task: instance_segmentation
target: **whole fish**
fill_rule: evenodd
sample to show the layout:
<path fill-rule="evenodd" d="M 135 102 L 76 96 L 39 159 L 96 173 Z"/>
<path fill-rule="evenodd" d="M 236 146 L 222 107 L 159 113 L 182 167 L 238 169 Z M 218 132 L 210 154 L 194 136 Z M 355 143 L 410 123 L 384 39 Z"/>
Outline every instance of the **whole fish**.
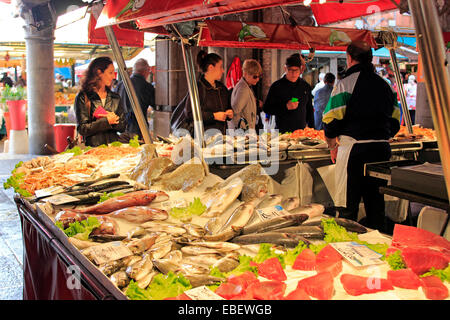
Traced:
<path fill-rule="evenodd" d="M 117 241 L 121 241 L 127 238 L 125 236 L 114 234 L 95 234 L 94 232 L 89 235 L 89 238 L 96 242 L 101 242 L 101 243 Z"/>
<path fill-rule="evenodd" d="M 175 236 L 179 236 L 186 233 L 187 232 L 184 228 L 174 225 L 158 223 L 147 222 L 141 225 L 141 226 L 147 230 L 147 231 L 159 233 L 163 232 Z"/>
<path fill-rule="evenodd" d="M 269 176 L 265 175 L 259 175 L 257 176 L 252 176 L 244 180 L 244 185 L 241 196 L 241 200 L 245 202 L 248 201 L 264 197 L 267 194 L 268 190 Z"/>
<path fill-rule="evenodd" d="M 140 226 L 139 226 L 132 229 L 127 232 L 127 236 L 128 240 L 130 240 L 134 237 L 139 237 L 144 235 L 148 232 L 145 229 Z"/>
<path fill-rule="evenodd" d="M 158 242 L 153 245 L 147 252 L 151 254 L 152 258 L 159 259 L 165 257 L 172 249 L 173 245 L 172 241 L 168 241 Z"/>
<path fill-rule="evenodd" d="M 231 215 L 219 231 L 219 233 L 232 229 L 233 230 L 238 230 L 242 228 L 246 225 L 253 214 L 255 207 L 254 202 L 250 201 L 251 202 L 244 203 L 235 209 Z"/>
<path fill-rule="evenodd" d="M 108 214 L 109 217 L 119 218 L 133 223 L 138 223 L 140 224 L 148 221 L 157 220 L 166 220 L 168 217 L 168 213 L 164 210 L 155 208 L 151 208 L 146 206 L 134 206 L 114 211 Z"/>
<path fill-rule="evenodd" d="M 174 262 L 177 263 L 181 262 L 181 261 L 183 257 L 182 252 L 179 250 L 174 250 L 170 252 L 163 258 Z"/>
<path fill-rule="evenodd" d="M 232 243 L 227 242 L 201 241 L 194 241 L 196 242 L 191 242 L 190 245 L 195 246 L 205 247 L 207 248 L 216 249 L 224 253 L 234 251 L 240 249 L 240 246 Z"/>
<path fill-rule="evenodd" d="M 195 187 L 201 183 L 205 177 L 205 171 L 202 163 L 184 163 L 176 169 L 170 173 L 163 175 L 154 185 L 162 186 L 162 189 L 169 191 L 174 191 L 179 190 L 188 191 Z"/>
<path fill-rule="evenodd" d="M 293 226 L 301 224 L 309 218 L 309 216 L 305 214 L 299 214 L 295 215 L 288 215 L 275 217 L 271 219 L 260 222 L 250 225 L 245 226 L 242 230 L 243 235 L 255 233 L 261 233 L 270 231 L 282 228 Z"/>
<path fill-rule="evenodd" d="M 219 261 L 222 257 L 218 254 L 212 253 L 214 254 L 205 254 L 189 256 L 183 257 L 183 261 L 184 263 L 201 265 L 201 266 L 206 267 L 212 266 L 214 264 Z"/>
<path fill-rule="evenodd" d="M 190 284 L 194 287 L 213 285 L 214 285 L 218 283 L 223 282 L 227 279 L 225 278 L 224 278 L 208 275 L 188 274 L 184 274 L 185 278 L 190 281 Z"/>
<path fill-rule="evenodd" d="M 163 174 L 167 173 L 174 169 L 175 165 L 169 158 L 165 157 L 157 157 L 144 162 L 141 161 L 138 165 L 133 171 L 130 176 L 132 179 L 145 185 L 149 186 Z"/>
<path fill-rule="evenodd" d="M 170 272 L 171 270 L 173 273 L 177 273 L 180 271 L 181 267 L 179 263 L 181 263 L 181 260 L 180 262 L 176 261 L 172 261 L 168 259 L 153 259 L 152 261 L 154 265 L 161 273 L 166 274 Z"/>
<path fill-rule="evenodd" d="M 131 255 L 133 256 L 129 256 L 122 259 L 125 265 L 128 267 L 139 261 L 143 259 L 144 258 L 140 255 Z"/>
<path fill-rule="evenodd" d="M 143 206 L 148 205 L 153 202 L 157 202 L 166 201 L 169 197 L 166 193 L 162 191 L 148 190 L 140 190 L 142 191 L 131 192 L 127 194 L 117 197 L 111 198 L 101 203 L 88 207 L 77 209 L 72 210 L 79 213 L 90 214 L 105 214 L 110 213 L 117 210 L 134 206 Z"/>
<path fill-rule="evenodd" d="M 264 197 L 262 201 L 260 202 L 256 208 L 257 209 L 262 209 L 278 205 L 280 205 L 282 200 L 282 195 L 276 194 L 271 194 L 273 195 L 268 195 Z"/>
<path fill-rule="evenodd" d="M 205 234 L 205 229 L 197 225 L 189 223 L 186 223 L 181 226 L 187 231 L 188 235 L 199 238 L 203 237 Z"/>
<path fill-rule="evenodd" d="M 336 222 L 339 225 L 343 227 L 348 231 L 350 232 L 361 233 L 366 233 L 368 229 L 357 222 L 356 222 L 352 220 L 343 218 L 333 218 Z M 306 226 L 321 226 L 322 221 L 320 220 L 315 220 L 317 221 L 313 221 L 303 224 Z"/>
<path fill-rule="evenodd" d="M 232 229 L 232 228 L 225 231 L 220 232 L 212 235 L 205 235 L 203 238 L 204 240 L 209 241 L 221 241 L 219 242 L 227 241 L 241 234 L 241 229 Z"/>
<path fill-rule="evenodd" d="M 220 251 L 216 249 L 199 246 L 192 246 L 188 245 L 190 246 L 185 246 L 181 248 L 181 252 L 184 254 L 189 255 L 194 255 L 194 256 L 198 255 L 209 254 L 218 254 L 221 252 Z"/>
<path fill-rule="evenodd" d="M 98 266 L 99 270 L 104 274 L 107 276 L 109 276 L 114 273 L 125 267 L 125 264 L 123 260 L 121 259 L 117 260 L 116 260 L 105 263 Z"/>
<path fill-rule="evenodd" d="M 206 197 L 203 201 L 207 208 L 207 210 L 202 215 L 202 217 L 215 217 L 221 215 L 238 197 L 241 193 L 243 186 L 243 181 L 239 178 L 230 181 L 225 187 L 214 192 Z"/>
<path fill-rule="evenodd" d="M 289 233 L 298 234 L 307 239 L 321 239 L 323 240 L 325 235 L 322 228 L 321 228 L 317 226 L 309 226 L 299 225 L 301 226 L 296 226 L 283 228 L 272 230 L 272 232 L 276 232 Z"/>
<path fill-rule="evenodd" d="M 68 241 L 78 249 L 80 250 L 95 246 L 100 244 L 92 241 L 87 241 L 78 239 L 73 237 L 69 237 L 68 240 Z"/>
<path fill-rule="evenodd" d="M 239 255 L 231 254 L 229 254 L 224 257 L 221 258 L 213 264 L 212 263 L 212 267 L 214 267 L 218 268 L 220 272 L 229 272 L 235 269 L 239 264 Z"/>
<path fill-rule="evenodd" d="M 146 289 L 151 282 L 154 277 L 154 276 L 158 274 L 158 272 L 154 271 L 150 271 L 149 273 L 139 280 L 137 282 L 138 287 L 142 289 Z"/>
<path fill-rule="evenodd" d="M 295 209 L 295 208 L 299 207 L 300 203 L 300 201 L 299 197 L 288 197 L 290 198 L 283 199 L 281 203 L 282 208 L 288 211 Z"/>
<path fill-rule="evenodd" d="M 300 241 L 308 245 L 311 243 L 302 236 L 295 234 L 276 232 L 266 232 L 264 233 L 255 233 L 244 235 L 239 236 L 232 239 L 231 242 L 235 243 L 244 244 L 269 243 L 283 246 L 289 248 L 293 248 L 297 246 Z"/>
<path fill-rule="evenodd" d="M 137 239 L 133 240 L 126 244 L 126 248 L 127 246 L 134 254 L 138 254 L 148 250 L 149 249 L 153 246 L 157 237 L 156 235 L 148 235 L 140 239 Z"/>
<path fill-rule="evenodd" d="M 126 273 L 127 273 L 129 277 L 134 279 L 137 281 L 141 280 L 144 277 L 149 273 L 150 273 L 153 267 L 153 263 L 151 257 L 147 254 L 143 256 L 142 260 L 139 261 L 130 266 L 126 269 Z"/>
<path fill-rule="evenodd" d="M 111 275 L 110 279 L 113 284 L 119 288 L 127 286 L 130 280 L 127 274 L 123 271 L 119 271 Z"/>
<path fill-rule="evenodd" d="M 291 214 L 306 214 L 308 215 L 310 219 L 314 217 L 322 215 L 325 209 L 323 205 L 319 204 L 313 204 L 298 207 L 294 209 L 287 211 Z"/>
<path fill-rule="evenodd" d="M 144 144 L 141 151 L 140 152 L 140 156 L 141 154 L 140 160 L 136 167 L 134 168 L 130 174 L 130 175 L 133 180 L 137 180 L 137 179 L 142 173 L 147 166 L 151 159 L 156 158 L 157 158 L 156 146 L 152 144 Z"/>

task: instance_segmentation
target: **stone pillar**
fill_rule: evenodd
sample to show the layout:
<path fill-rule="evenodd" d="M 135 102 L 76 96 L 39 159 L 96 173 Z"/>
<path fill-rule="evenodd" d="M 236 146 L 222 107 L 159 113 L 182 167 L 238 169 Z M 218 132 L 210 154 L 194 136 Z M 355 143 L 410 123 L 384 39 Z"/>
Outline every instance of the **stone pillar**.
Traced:
<path fill-rule="evenodd" d="M 25 22 L 25 32 L 27 68 L 27 84 L 28 118 L 29 153 L 42 155 L 51 153 L 44 146 L 47 144 L 54 148 L 54 130 L 53 126 L 55 122 L 54 79 L 54 32 L 56 20 L 52 7 L 45 3 L 39 5 L 23 2 L 21 8 L 21 15 Z"/>

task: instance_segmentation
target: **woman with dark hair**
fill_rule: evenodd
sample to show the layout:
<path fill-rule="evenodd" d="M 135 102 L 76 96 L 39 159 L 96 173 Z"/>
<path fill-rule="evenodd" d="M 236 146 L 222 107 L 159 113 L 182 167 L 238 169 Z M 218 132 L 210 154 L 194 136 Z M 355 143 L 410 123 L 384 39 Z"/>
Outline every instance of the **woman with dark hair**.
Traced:
<path fill-rule="evenodd" d="M 400 127 L 399 121 L 400 113 L 395 93 L 388 83 L 376 73 L 372 60 L 372 49 L 366 42 L 352 42 L 347 49 L 347 69 L 343 78 L 336 84 L 323 114 L 324 131 L 333 162 L 336 161 L 335 189 L 337 192 L 334 201 L 335 207 L 341 207 L 338 216 L 357 220 L 361 198 L 363 198 L 366 215 L 365 226 L 389 233 L 385 228 L 384 197 L 378 190 L 383 183 L 378 179 L 364 175 L 364 164 L 371 162 L 389 161 L 391 154 L 389 139 L 397 133 Z"/>
<path fill-rule="evenodd" d="M 110 87 L 115 76 L 113 61 L 108 57 L 100 57 L 91 61 L 81 82 L 81 91 L 76 95 L 74 106 L 77 122 L 77 128 L 78 132 L 84 139 L 85 145 L 95 147 L 104 144 L 108 144 L 119 139 L 117 132 L 123 132 L 126 127 L 125 117 L 119 94 L 110 91 Z"/>
<path fill-rule="evenodd" d="M 202 113 L 203 124 L 205 132 L 209 129 L 218 129 L 222 134 L 226 134 L 227 122 L 225 121 L 233 119 L 233 111 L 231 107 L 230 93 L 224 84 L 220 80 L 224 72 L 222 57 L 214 53 L 207 53 L 202 50 L 197 57 L 197 63 L 202 72 L 197 82 L 199 95 L 199 101 Z M 193 114 L 189 95 L 188 95 L 184 111 L 188 122 L 193 122 Z"/>

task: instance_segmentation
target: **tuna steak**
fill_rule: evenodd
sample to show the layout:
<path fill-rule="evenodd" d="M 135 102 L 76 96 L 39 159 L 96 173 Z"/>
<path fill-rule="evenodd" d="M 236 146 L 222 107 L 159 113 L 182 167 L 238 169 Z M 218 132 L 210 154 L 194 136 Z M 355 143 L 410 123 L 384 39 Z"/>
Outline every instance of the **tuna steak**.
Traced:
<path fill-rule="evenodd" d="M 333 276 L 329 273 L 325 272 L 326 273 L 320 273 L 314 276 L 303 279 L 298 282 L 297 289 L 304 289 L 307 294 L 312 297 L 316 298 L 320 300 L 329 300 L 333 297 L 334 291 L 334 280 Z"/>
<path fill-rule="evenodd" d="M 345 290 L 349 295 L 356 296 L 363 294 L 370 294 L 378 292 L 392 290 L 394 289 L 390 280 L 386 279 L 371 277 L 366 277 L 348 274 L 344 274 L 340 276 L 340 280 Z"/>
<path fill-rule="evenodd" d="M 410 269 L 400 269 L 398 270 L 389 270 L 387 273 L 387 278 L 392 282 L 393 286 L 406 289 L 412 289 L 417 290 L 421 285 L 422 284 L 419 277 Z"/>

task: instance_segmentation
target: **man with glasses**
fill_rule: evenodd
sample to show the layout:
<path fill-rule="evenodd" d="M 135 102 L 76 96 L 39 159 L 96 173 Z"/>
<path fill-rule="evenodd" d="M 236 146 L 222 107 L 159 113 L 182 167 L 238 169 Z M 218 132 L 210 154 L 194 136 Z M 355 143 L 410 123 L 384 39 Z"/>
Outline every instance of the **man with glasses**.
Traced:
<path fill-rule="evenodd" d="M 312 104 L 312 89 L 310 85 L 300 77 L 306 68 L 304 59 L 298 54 L 294 54 L 286 59 L 285 68 L 285 75 L 280 79 L 274 82 L 270 88 L 263 107 L 264 112 L 271 115 L 275 115 L 276 119 L 276 127 L 281 133 L 292 132 L 298 129 L 303 129 L 307 126 L 314 129 L 314 112 Z"/>

